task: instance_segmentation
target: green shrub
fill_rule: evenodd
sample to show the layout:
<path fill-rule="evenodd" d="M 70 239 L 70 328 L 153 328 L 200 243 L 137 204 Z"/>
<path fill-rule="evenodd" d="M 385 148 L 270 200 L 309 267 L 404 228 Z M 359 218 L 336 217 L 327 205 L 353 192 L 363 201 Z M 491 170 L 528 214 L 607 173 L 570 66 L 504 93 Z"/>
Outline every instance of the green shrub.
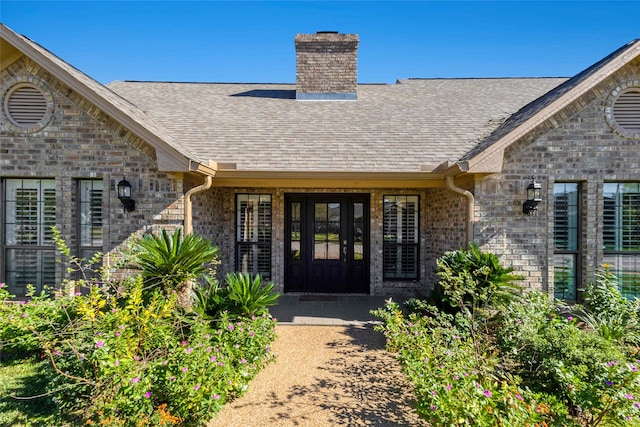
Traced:
<path fill-rule="evenodd" d="M 620 293 L 618 278 L 605 267 L 596 273 L 596 281 L 588 285 L 585 291 L 586 308 L 577 311 L 577 316 L 601 336 L 608 339 L 633 345 L 640 345 L 640 299 L 628 300 Z"/>
<path fill-rule="evenodd" d="M 511 426 L 530 425 L 544 421 L 551 425 L 562 408 L 546 399 L 543 404 L 542 396 L 520 387 L 518 381 L 506 375 L 500 370 L 498 356 L 492 351 L 490 342 L 484 348 L 484 357 L 480 362 L 475 356 L 476 348 L 465 324 L 466 320 L 461 313 L 454 315 L 436 311 L 430 316 L 419 316 L 415 314 L 404 316 L 397 303 L 389 300 L 383 308 L 372 312 L 383 320 L 383 324 L 375 326 L 377 331 L 385 334 L 388 350 L 397 352 L 403 367 L 414 387 L 417 400 L 416 411 L 433 425 L 444 426 L 493 426 L 500 425 Z"/>
<path fill-rule="evenodd" d="M 177 290 L 180 299 L 179 303 L 186 306 L 190 305 L 191 287 L 194 282 L 207 272 L 208 265 L 218 257 L 218 248 L 213 246 L 211 242 L 193 234 L 187 234 L 182 238 L 181 229 L 177 229 L 171 237 L 166 230 L 162 229 L 160 235 L 146 234 L 135 242 L 131 256 L 132 266 L 141 270 L 142 277 L 146 288 L 160 287 L 166 293 Z"/>
<path fill-rule="evenodd" d="M 523 278 L 513 273 L 513 269 L 502 267 L 497 256 L 491 253 L 481 251 L 475 244 L 471 243 L 468 250 L 460 250 L 448 252 L 437 261 L 438 270 L 437 274 L 440 280 L 438 285 L 442 292 L 444 301 L 457 308 L 469 307 L 476 309 L 496 308 L 517 300 L 521 292 L 521 287 L 515 283 Z"/>
<path fill-rule="evenodd" d="M 269 307 L 275 305 L 279 297 L 277 293 L 273 292 L 274 283 L 262 284 L 262 276 L 240 273 L 228 273 L 225 278 L 226 286 L 221 286 L 217 280 L 207 278 L 208 285 L 194 288 L 194 311 L 200 315 L 216 320 L 224 311 L 233 317 L 246 317 L 265 314 Z"/>
<path fill-rule="evenodd" d="M 2 304 L 9 297 L 5 285 L 0 285 L 0 328 L 3 337 L 10 337 L 11 350 L 26 348 L 38 352 L 47 362 L 44 368 L 48 377 L 47 393 L 54 398 L 61 423 L 133 426 L 176 425 L 201 425 L 213 417 L 222 405 L 245 392 L 249 382 L 264 364 L 272 360 L 270 345 L 275 338 L 275 322 L 264 308 L 270 301 L 270 291 L 262 295 L 263 287 L 254 288 L 255 301 L 248 297 L 240 308 L 254 308 L 260 315 L 244 316 L 223 311 L 214 319 L 204 319 L 193 313 L 186 317 L 183 310 L 177 309 L 178 293 L 165 290 L 162 282 L 148 288 L 150 276 L 137 275 L 115 285 L 108 282 L 90 287 L 87 294 L 60 293 L 57 298 L 40 295 L 23 304 Z M 193 269 L 182 278 L 191 278 L 202 271 Z M 72 289 L 78 285 L 74 282 L 66 282 Z"/>
<path fill-rule="evenodd" d="M 586 425 L 592 426 L 625 423 L 628 417 L 637 416 L 637 409 L 634 405 L 635 397 L 640 395 L 640 375 L 637 371 L 635 362 L 628 360 L 625 348 L 590 331 L 579 328 L 576 319 L 557 315 L 553 304 L 547 295 L 540 292 L 529 292 L 521 303 L 513 304 L 505 309 L 504 320 L 498 334 L 505 366 L 510 366 L 511 371 L 521 377 L 523 384 L 534 390 L 553 395 L 567 406 L 569 412 Z"/>

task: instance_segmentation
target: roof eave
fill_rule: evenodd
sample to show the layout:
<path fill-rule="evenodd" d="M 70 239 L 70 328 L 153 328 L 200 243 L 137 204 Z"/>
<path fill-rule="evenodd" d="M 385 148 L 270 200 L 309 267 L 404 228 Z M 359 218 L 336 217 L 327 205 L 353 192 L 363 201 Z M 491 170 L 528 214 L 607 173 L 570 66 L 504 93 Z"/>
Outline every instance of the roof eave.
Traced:
<path fill-rule="evenodd" d="M 609 77 L 631 61 L 640 56 L 640 39 L 629 43 L 630 47 L 608 63 L 598 72 L 588 77 L 564 94 L 488 147 L 468 160 L 469 172 L 474 173 L 493 173 L 502 171 L 504 153 L 505 149 L 510 145 L 526 135 L 538 126 L 555 115 L 589 90 Z"/>

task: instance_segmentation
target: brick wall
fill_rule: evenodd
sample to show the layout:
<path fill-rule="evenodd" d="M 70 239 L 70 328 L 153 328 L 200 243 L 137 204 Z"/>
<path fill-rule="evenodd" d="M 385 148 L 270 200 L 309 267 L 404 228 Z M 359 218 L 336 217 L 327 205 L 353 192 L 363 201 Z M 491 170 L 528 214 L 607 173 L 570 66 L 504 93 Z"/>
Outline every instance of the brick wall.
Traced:
<path fill-rule="evenodd" d="M 606 111 L 612 92 L 633 82 L 640 86 L 640 60 L 636 60 L 606 79 L 537 129 L 507 149 L 502 173 L 489 176 L 478 182 L 474 191 L 476 199 L 476 215 L 475 240 L 485 249 L 499 254 L 504 264 L 513 266 L 526 277 L 526 286 L 553 292 L 553 185 L 557 182 L 579 182 L 582 190 L 581 240 L 582 254 L 579 263 L 583 271 L 581 287 L 593 280 L 595 271 L 602 262 L 602 233 L 603 183 L 609 181 L 640 181 L 640 140 L 625 137 L 613 131 L 606 119 Z M 536 217 L 522 215 L 522 204 L 526 197 L 526 187 L 534 174 L 543 187 L 543 199 Z"/>
<path fill-rule="evenodd" d="M 331 189 L 314 189 L 311 193 L 370 193 L 370 292 L 375 295 L 385 295 L 399 297 L 406 297 L 427 294 L 436 282 L 435 271 L 435 259 L 440 256 L 447 250 L 457 249 L 464 245 L 466 201 L 464 197 L 445 189 L 424 190 L 420 189 L 363 189 L 353 190 Z M 235 269 L 235 202 L 236 194 L 270 194 L 272 198 L 272 252 L 271 263 L 272 281 L 276 283 L 276 289 L 280 292 L 284 290 L 285 256 L 285 231 L 284 227 L 285 195 L 289 193 L 303 193 L 309 190 L 294 188 L 214 188 L 194 197 L 194 230 L 210 238 L 221 250 L 221 264 L 218 274 L 219 279 Z M 396 194 L 418 195 L 420 199 L 420 279 L 415 281 L 383 280 L 382 242 L 383 238 L 383 196 Z"/>
<path fill-rule="evenodd" d="M 113 264 L 117 248 L 123 244 L 131 234 L 163 228 L 172 229 L 183 225 L 183 182 L 157 170 L 154 150 L 146 143 L 133 135 L 61 82 L 56 80 L 32 61 L 22 58 L 1 71 L 0 78 L 4 92 L 10 83 L 28 79 L 44 86 L 53 96 L 55 108 L 50 122 L 43 130 L 31 134 L 17 133 L 0 124 L 0 178 L 56 178 L 56 224 L 72 248 L 76 243 L 76 193 L 75 180 L 81 178 L 95 178 L 103 180 L 105 188 L 103 198 L 105 265 Z M 116 184 L 124 177 L 132 184 L 132 197 L 136 202 L 136 211 L 125 213 L 117 196 Z"/>
<path fill-rule="evenodd" d="M 295 36 L 296 58 L 296 94 L 357 93 L 357 55 L 359 39 L 357 34 L 317 33 L 319 34 L 299 34 Z"/>

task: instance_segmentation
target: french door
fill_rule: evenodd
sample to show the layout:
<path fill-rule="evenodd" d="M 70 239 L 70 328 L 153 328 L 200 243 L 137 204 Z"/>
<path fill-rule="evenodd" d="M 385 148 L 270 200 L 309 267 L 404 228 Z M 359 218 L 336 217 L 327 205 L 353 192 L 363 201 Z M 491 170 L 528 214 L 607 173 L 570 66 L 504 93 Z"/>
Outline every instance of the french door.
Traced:
<path fill-rule="evenodd" d="M 285 223 L 286 248 L 285 253 L 285 291 L 290 292 L 361 293 L 369 293 L 369 194 L 291 194 L 286 196 Z"/>

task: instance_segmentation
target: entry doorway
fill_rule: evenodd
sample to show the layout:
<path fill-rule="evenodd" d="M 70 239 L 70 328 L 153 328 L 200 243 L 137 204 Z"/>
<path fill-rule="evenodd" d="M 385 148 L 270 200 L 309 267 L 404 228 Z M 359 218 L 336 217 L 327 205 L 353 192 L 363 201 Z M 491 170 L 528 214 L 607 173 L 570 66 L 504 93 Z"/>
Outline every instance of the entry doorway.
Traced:
<path fill-rule="evenodd" d="M 290 194 L 285 196 L 285 292 L 354 293 L 369 293 L 369 194 Z"/>

